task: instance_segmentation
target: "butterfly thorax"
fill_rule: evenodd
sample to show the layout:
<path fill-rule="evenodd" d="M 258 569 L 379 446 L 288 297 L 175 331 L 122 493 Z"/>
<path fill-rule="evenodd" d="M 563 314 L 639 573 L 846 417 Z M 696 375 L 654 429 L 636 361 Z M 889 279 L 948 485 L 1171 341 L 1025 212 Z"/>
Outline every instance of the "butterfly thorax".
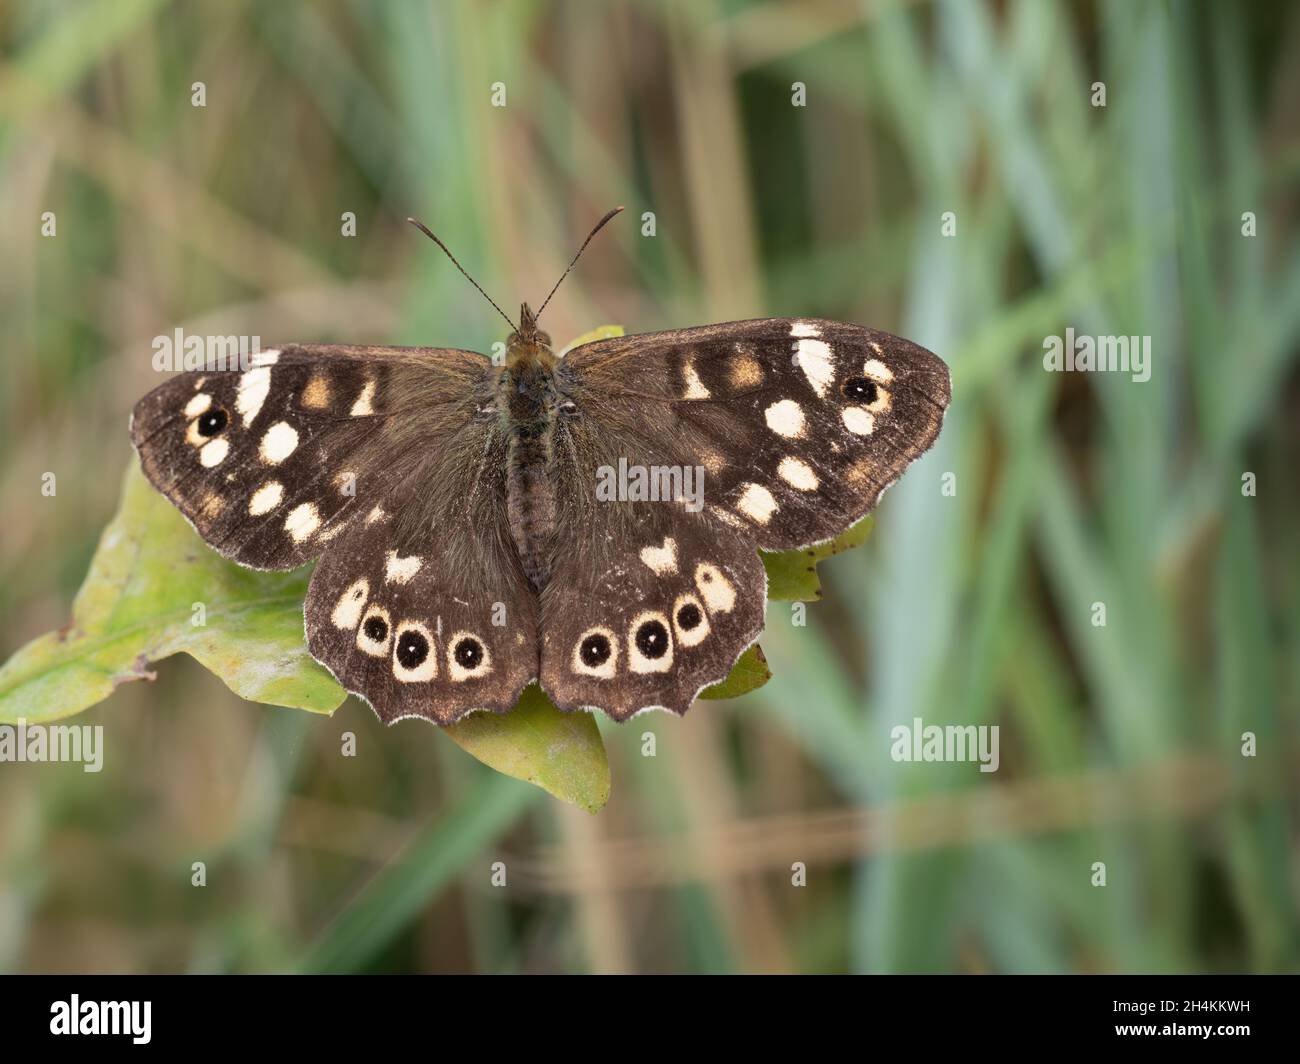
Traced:
<path fill-rule="evenodd" d="M 526 304 L 522 307 L 520 330 L 508 337 L 505 370 L 499 379 L 497 408 L 504 420 L 509 440 L 508 454 L 507 501 L 511 533 L 525 574 L 539 591 L 549 579 L 549 558 L 556 520 L 556 499 L 552 474 L 554 425 L 558 402 L 553 373 L 557 360 L 551 349 L 549 337 L 537 328 L 535 319 Z"/>

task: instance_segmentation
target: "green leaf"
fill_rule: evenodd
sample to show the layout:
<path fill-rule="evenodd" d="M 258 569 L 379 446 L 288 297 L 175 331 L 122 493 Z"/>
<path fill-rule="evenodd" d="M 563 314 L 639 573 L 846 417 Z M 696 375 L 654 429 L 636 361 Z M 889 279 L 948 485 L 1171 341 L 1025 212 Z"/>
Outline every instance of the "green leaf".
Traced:
<path fill-rule="evenodd" d="M 821 585 L 816 566 L 822 561 L 834 555 L 859 546 L 867 541 L 874 519 L 868 515 L 834 539 L 818 546 L 783 552 L 759 552 L 768 574 L 768 597 L 770 601 L 815 601 L 821 598 Z"/>
<path fill-rule="evenodd" d="M 307 573 L 262 573 L 240 568 L 208 549 L 169 502 L 151 488 L 134 461 L 126 474 L 119 511 L 104 532 L 74 605 L 71 624 L 27 643 L 0 670 L 0 721 L 49 721 L 73 715 L 106 698 L 123 682 L 154 678 L 148 665 L 179 652 L 190 653 L 244 699 L 329 713 L 341 703 L 346 693 L 306 652 L 301 609 L 307 582 Z"/>
<path fill-rule="evenodd" d="M 587 712 L 560 712 L 534 682 L 525 689 L 510 714 L 474 713 L 443 729 L 448 736 L 481 761 L 504 774 L 532 783 L 565 801 L 596 813 L 609 798 L 611 783 L 607 756 L 594 716 Z"/>
<path fill-rule="evenodd" d="M 702 691 L 699 697 L 703 699 L 729 699 L 739 697 L 759 688 L 768 682 L 772 675 L 761 647 L 757 643 L 746 650 L 738 660 L 725 680 Z"/>

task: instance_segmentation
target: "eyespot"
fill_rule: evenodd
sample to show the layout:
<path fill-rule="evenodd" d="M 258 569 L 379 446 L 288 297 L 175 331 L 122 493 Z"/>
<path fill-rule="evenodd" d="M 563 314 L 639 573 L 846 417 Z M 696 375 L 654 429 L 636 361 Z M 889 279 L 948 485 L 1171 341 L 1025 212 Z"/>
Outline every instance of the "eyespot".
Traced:
<path fill-rule="evenodd" d="M 428 641 L 417 631 L 406 631 L 398 642 L 395 653 L 398 661 L 402 667 L 409 670 L 414 669 L 421 665 L 427 659 L 430 649 Z"/>
<path fill-rule="evenodd" d="M 613 632 L 609 628 L 597 627 L 584 632 L 575 645 L 571 661 L 571 667 L 575 673 L 606 679 L 611 678 L 615 675 L 617 666 L 617 643 Z"/>
<path fill-rule="evenodd" d="M 598 633 L 587 637 L 581 642 L 580 652 L 583 662 L 591 667 L 596 667 L 605 663 L 610 657 L 612 652 L 610 641 L 606 635 Z"/>
<path fill-rule="evenodd" d="M 448 666 L 450 679 L 457 682 L 485 675 L 491 671 L 491 659 L 487 648 L 481 639 L 469 632 L 462 631 L 454 633 L 449 641 L 450 651 Z"/>
<path fill-rule="evenodd" d="M 639 626 L 635 634 L 635 639 L 638 650 L 646 657 L 652 659 L 659 659 L 669 652 L 670 644 L 669 635 L 666 627 L 660 620 L 649 620 Z"/>
<path fill-rule="evenodd" d="M 687 647 L 699 645 L 708 635 L 710 630 L 709 618 L 698 598 L 689 592 L 678 597 L 673 608 L 673 616 L 675 636 L 678 643 Z"/>
<path fill-rule="evenodd" d="M 219 407 L 213 407 L 202 413 L 197 419 L 195 424 L 197 435 L 206 438 L 210 438 L 220 434 L 225 428 L 230 420 L 226 411 Z"/>
<path fill-rule="evenodd" d="M 391 636 L 391 621 L 387 610 L 372 602 L 363 616 L 355 638 L 358 649 L 371 656 L 381 658 L 386 657 L 389 652 Z"/>
<path fill-rule="evenodd" d="M 417 622 L 406 621 L 400 625 L 395 635 L 393 655 L 393 671 L 395 678 L 402 682 L 417 682 L 430 680 L 437 675 L 437 658 L 433 651 L 433 639 L 429 630 Z"/>
<path fill-rule="evenodd" d="M 629 628 L 629 666 L 634 673 L 667 672 L 673 662 L 672 639 L 668 624 L 668 618 L 657 612 L 645 612 L 634 618 Z"/>
<path fill-rule="evenodd" d="M 878 395 L 878 389 L 875 382 L 865 377 L 851 377 L 844 382 L 842 389 L 844 395 L 849 399 L 869 405 L 875 403 Z"/>

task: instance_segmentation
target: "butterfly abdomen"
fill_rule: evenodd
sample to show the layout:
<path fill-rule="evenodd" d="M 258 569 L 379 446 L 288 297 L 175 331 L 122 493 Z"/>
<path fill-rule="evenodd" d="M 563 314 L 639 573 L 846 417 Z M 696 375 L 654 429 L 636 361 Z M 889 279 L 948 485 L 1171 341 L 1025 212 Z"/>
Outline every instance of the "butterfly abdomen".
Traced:
<path fill-rule="evenodd" d="M 507 492 L 508 517 L 512 537 L 525 573 L 534 587 L 540 590 L 549 579 L 549 558 L 556 522 L 556 496 L 551 472 L 555 415 L 557 401 L 551 374 L 539 365 L 519 365 L 502 374 L 500 407 L 506 414 L 509 434 Z"/>

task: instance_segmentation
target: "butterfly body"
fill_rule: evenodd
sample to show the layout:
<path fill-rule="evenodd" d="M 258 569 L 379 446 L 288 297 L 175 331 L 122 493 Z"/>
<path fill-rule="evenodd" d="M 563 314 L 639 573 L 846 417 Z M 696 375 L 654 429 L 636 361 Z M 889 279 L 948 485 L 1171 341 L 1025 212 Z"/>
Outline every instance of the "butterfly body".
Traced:
<path fill-rule="evenodd" d="M 284 570 L 318 558 L 304 607 L 308 648 L 348 689 L 364 696 L 385 721 L 416 716 L 448 724 L 472 710 L 506 712 L 534 679 L 563 710 L 600 709 L 621 721 L 648 707 L 683 713 L 701 689 L 722 679 L 763 629 L 767 578 L 758 553 L 826 542 L 861 518 L 937 435 L 951 394 L 946 365 L 930 352 L 889 333 L 818 319 L 764 319 L 600 340 L 557 356 L 526 306 L 502 366 L 469 351 L 295 344 L 262 353 L 240 372 L 190 372 L 173 377 L 136 404 L 131 433 L 145 472 L 216 550 L 247 566 Z"/>
<path fill-rule="evenodd" d="M 540 591 L 547 581 L 556 515 L 553 457 L 555 421 L 559 401 L 554 376 L 557 361 L 551 350 L 549 337 L 540 331 L 526 303 L 521 310 L 521 328 L 508 339 L 505 366 L 496 389 L 503 430 L 509 435 L 507 503 L 511 534 L 526 576 L 534 589 Z"/>

